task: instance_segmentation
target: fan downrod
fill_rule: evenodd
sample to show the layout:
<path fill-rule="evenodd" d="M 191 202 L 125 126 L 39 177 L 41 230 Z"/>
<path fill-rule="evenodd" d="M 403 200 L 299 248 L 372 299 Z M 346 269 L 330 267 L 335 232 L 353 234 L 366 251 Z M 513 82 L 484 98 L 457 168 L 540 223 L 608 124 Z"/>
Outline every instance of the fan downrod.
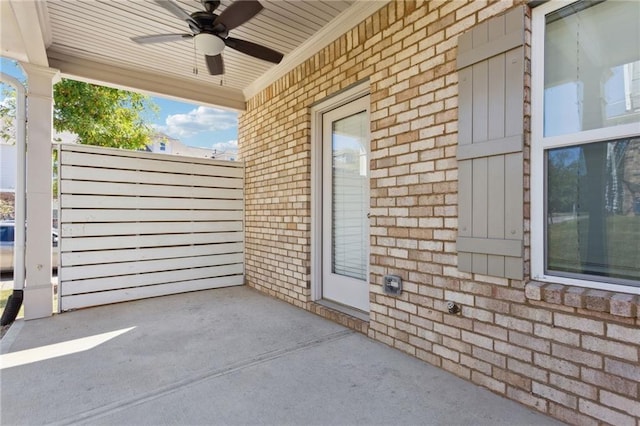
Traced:
<path fill-rule="evenodd" d="M 217 9 L 220 4 L 220 0 L 200 0 L 200 1 L 204 7 L 207 12 L 212 13 Z"/>

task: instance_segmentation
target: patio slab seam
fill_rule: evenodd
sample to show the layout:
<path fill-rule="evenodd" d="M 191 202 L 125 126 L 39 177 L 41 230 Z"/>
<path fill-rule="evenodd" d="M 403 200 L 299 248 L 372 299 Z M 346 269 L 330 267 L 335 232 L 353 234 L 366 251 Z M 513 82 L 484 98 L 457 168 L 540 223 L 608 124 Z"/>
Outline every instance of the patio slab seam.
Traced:
<path fill-rule="evenodd" d="M 304 341 L 289 347 L 267 352 L 238 362 L 225 367 L 207 371 L 156 389 L 139 396 L 120 400 L 73 415 L 51 424 L 55 425 L 69 425 L 94 420 L 149 402 L 210 380 L 214 379 L 265 363 L 282 357 L 327 343 L 345 338 L 356 333 L 352 330 L 342 330 L 327 335 Z"/>

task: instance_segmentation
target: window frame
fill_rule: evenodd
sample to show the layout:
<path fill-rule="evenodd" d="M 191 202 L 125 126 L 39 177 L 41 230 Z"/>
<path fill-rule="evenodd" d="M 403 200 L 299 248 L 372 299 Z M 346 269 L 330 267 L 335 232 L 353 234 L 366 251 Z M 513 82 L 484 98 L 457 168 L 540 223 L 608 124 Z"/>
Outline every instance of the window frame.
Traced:
<path fill-rule="evenodd" d="M 530 220 L 531 258 L 531 279 L 546 282 L 619 292 L 640 294 L 640 287 L 636 286 L 599 281 L 595 275 L 592 280 L 564 277 L 545 273 L 546 243 L 545 213 L 546 209 L 546 174 L 545 151 L 554 148 L 566 147 L 581 144 L 640 136 L 640 122 L 582 131 L 575 133 L 546 137 L 544 135 L 544 46 L 547 15 L 580 0 L 572 2 L 560 1 L 549 1 L 534 8 L 532 12 L 531 57 L 531 130 L 530 206 L 531 216 Z"/>

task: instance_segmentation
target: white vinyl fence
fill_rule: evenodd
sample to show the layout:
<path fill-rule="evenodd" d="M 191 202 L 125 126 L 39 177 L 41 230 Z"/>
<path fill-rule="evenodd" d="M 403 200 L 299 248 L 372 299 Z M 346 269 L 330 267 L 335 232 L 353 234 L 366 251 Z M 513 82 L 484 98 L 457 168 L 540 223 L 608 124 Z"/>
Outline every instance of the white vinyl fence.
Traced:
<path fill-rule="evenodd" d="M 135 152 L 78 145 L 60 145 L 60 231 L 59 304 L 61 311 L 90 306 L 211 288 L 244 284 L 243 183 L 243 163 Z"/>

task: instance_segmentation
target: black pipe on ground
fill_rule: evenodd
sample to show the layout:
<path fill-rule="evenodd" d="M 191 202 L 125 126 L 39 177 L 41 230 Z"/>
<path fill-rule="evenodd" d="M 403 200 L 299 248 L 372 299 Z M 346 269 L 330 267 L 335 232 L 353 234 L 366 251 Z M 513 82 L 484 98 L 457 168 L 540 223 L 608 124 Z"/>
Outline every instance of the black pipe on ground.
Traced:
<path fill-rule="evenodd" d="M 15 320 L 20 309 L 23 301 L 23 290 L 14 290 L 7 300 L 7 303 L 0 319 L 0 325 L 3 326 L 10 324 Z"/>

